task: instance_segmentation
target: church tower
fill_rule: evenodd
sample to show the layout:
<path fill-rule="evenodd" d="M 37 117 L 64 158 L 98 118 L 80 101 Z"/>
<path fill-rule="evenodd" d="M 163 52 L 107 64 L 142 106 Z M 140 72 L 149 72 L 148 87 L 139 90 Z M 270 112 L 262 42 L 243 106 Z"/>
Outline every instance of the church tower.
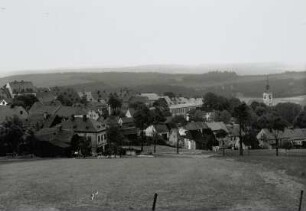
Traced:
<path fill-rule="evenodd" d="M 268 77 L 267 75 L 267 80 L 266 89 L 264 93 L 263 94 L 263 100 L 264 104 L 266 104 L 268 106 L 273 106 L 273 96 L 271 90 L 270 92 L 270 87 Z"/>

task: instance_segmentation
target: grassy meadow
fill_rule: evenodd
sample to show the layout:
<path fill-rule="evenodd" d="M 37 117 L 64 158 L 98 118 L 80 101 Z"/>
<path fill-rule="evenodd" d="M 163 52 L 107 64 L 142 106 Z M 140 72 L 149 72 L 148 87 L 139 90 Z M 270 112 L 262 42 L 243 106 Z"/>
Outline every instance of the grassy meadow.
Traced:
<path fill-rule="evenodd" d="M 160 152 L 156 157 L 146 158 L 86 159 L 45 159 L 29 161 L 0 161 L 0 209 L 7 210 L 151 210 L 154 193 L 158 194 L 156 210 L 297 210 L 300 190 L 305 189 L 306 183 L 302 173 L 305 169 L 306 156 L 281 156 L 277 158 L 268 152 L 263 155 L 255 151 L 241 158 L 236 155 L 237 151 L 227 152 L 225 157 L 218 154 L 196 152 L 192 153 L 184 152 L 180 155 L 175 155 L 174 149 L 167 155 L 166 150 L 159 147 Z M 92 200 L 90 194 L 99 192 Z M 297 171 L 301 175 L 294 175 Z"/>

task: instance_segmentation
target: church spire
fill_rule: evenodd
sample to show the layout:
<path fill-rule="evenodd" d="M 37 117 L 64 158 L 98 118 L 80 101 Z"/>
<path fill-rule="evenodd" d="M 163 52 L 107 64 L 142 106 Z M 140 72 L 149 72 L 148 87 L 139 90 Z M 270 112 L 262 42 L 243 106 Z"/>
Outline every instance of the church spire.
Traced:
<path fill-rule="evenodd" d="M 266 91 L 269 91 L 270 88 L 268 76 L 267 74 L 266 88 Z"/>

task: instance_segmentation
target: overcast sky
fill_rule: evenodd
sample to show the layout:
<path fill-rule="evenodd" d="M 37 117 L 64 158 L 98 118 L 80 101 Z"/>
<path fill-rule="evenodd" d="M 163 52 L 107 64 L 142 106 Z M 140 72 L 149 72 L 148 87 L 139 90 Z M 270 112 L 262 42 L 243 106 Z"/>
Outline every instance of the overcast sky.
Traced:
<path fill-rule="evenodd" d="M 158 0 L 12 0 L 0 0 L 0 72 L 4 75 L 16 70 L 32 70 L 62 68 L 129 66 L 151 64 L 184 64 L 189 65 L 239 63 L 260 63 L 271 62 L 300 65 L 306 65 L 306 0 Z"/>

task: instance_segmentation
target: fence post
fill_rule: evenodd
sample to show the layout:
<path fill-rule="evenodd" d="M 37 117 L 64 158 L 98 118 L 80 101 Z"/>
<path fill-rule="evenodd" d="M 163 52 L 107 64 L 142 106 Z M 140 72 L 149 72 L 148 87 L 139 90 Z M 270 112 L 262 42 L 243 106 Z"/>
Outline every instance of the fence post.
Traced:
<path fill-rule="evenodd" d="M 303 190 L 301 190 L 299 204 L 299 211 L 301 211 L 302 205 L 303 194 Z"/>
<path fill-rule="evenodd" d="M 154 194 L 154 199 L 152 207 L 152 211 L 155 211 L 156 204 L 157 198 L 157 193 Z"/>

